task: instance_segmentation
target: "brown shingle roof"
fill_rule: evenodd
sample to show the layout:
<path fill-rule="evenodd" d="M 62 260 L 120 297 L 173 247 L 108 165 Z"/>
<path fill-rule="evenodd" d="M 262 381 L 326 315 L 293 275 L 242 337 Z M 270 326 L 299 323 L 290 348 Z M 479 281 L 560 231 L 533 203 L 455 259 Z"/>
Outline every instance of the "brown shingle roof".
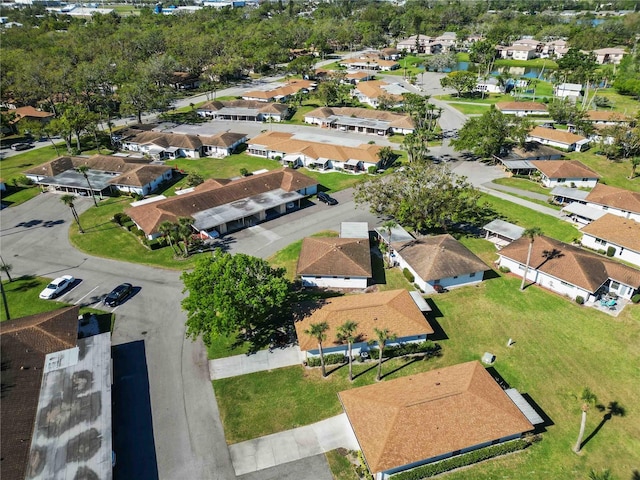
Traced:
<path fill-rule="evenodd" d="M 225 147 L 227 148 L 232 146 L 242 139 L 246 138 L 245 134 L 229 132 L 223 132 L 212 136 L 206 137 L 201 137 L 202 145 L 210 146 Z"/>
<path fill-rule="evenodd" d="M 599 121 L 622 122 L 628 122 L 629 120 L 626 116 L 618 112 L 606 111 L 595 111 L 591 110 L 586 112 L 586 119 L 592 121 Z"/>
<path fill-rule="evenodd" d="M 307 237 L 303 241 L 297 266 L 297 275 L 306 275 L 340 276 L 349 277 L 354 276 L 363 277 L 371 277 L 372 273 L 370 249 L 368 240 L 364 239 L 332 238 L 323 238 Z"/>
<path fill-rule="evenodd" d="M 547 108 L 544 104 L 536 102 L 496 102 L 496 108 L 501 111 L 506 110 L 512 110 L 535 111 L 546 112 Z"/>
<path fill-rule="evenodd" d="M 587 233 L 593 236 L 635 251 L 640 253 L 640 223 L 633 220 L 610 214 L 607 214 L 602 217 L 594 221 L 582 228 L 582 233 Z"/>
<path fill-rule="evenodd" d="M 544 161 L 531 161 L 531 164 L 548 178 L 601 178 L 598 174 L 577 160 L 546 160 Z"/>
<path fill-rule="evenodd" d="M 569 145 L 585 139 L 585 137 L 568 132 L 567 131 L 537 126 L 532 129 L 529 133 L 530 137 L 546 139 Z"/>
<path fill-rule="evenodd" d="M 156 233 L 160 224 L 164 221 L 177 222 L 180 217 L 189 217 L 196 213 L 280 188 L 290 192 L 316 185 L 317 181 L 292 169 L 282 168 L 276 170 L 231 181 L 227 180 L 213 180 L 207 181 L 200 185 L 193 192 L 130 208 L 126 212 L 147 235 Z"/>
<path fill-rule="evenodd" d="M 261 145 L 266 147 L 271 150 L 283 152 L 287 154 L 301 153 L 315 159 L 322 158 L 338 161 L 346 161 L 350 159 L 358 160 L 372 164 L 377 164 L 379 160 L 378 153 L 384 147 L 371 144 L 363 144 L 357 147 L 344 146 L 332 144 L 295 139 L 293 133 L 271 131 L 259 135 L 250 140 L 250 145 Z"/>
<path fill-rule="evenodd" d="M 375 99 L 383 95 L 388 96 L 395 99 L 401 99 L 401 96 L 395 95 L 390 94 L 382 88 L 390 84 L 380 80 L 373 80 L 375 81 L 360 82 L 355 88 L 367 97 L 371 99 Z"/>
<path fill-rule="evenodd" d="M 296 322 L 295 326 L 300 348 L 303 351 L 318 349 L 317 340 L 305 333 L 312 323 L 328 322 L 329 328 L 326 333 L 327 337 L 324 346 L 333 346 L 339 344 L 336 337 L 338 327 L 349 320 L 358 323 L 357 333 L 360 337 L 360 341 L 371 341 L 377 339 L 373 328 L 386 329 L 400 337 L 433 333 L 433 329 L 426 320 L 407 290 L 402 289 L 382 292 L 352 295 L 326 299 L 323 304 L 316 305 L 311 314 Z M 303 310 L 307 310 L 308 304 Z"/>
<path fill-rule="evenodd" d="M 610 278 L 634 287 L 640 287 L 640 271 L 626 266 L 587 251 L 541 235 L 534 240 L 531 256 L 530 267 L 544 273 L 582 288 L 593 293 Z M 529 238 L 522 237 L 500 250 L 499 255 L 513 260 L 525 265 L 529 246 Z"/>
<path fill-rule="evenodd" d="M 473 361 L 345 391 L 338 394 L 371 472 L 380 472 L 517 434 L 532 430 L 533 426 L 479 362 Z"/>
<path fill-rule="evenodd" d="M 127 142 L 135 143 L 141 145 L 150 143 L 165 148 L 173 147 L 180 148 L 185 148 L 193 150 L 199 149 L 202 145 L 202 143 L 199 137 L 195 135 L 168 133 L 152 131 L 139 133 L 126 139 Z"/>
<path fill-rule="evenodd" d="M 9 113 L 11 112 L 15 113 L 16 117 L 18 120 L 26 117 L 42 119 L 54 117 L 54 114 L 46 111 L 39 110 L 31 106 L 25 106 L 23 107 L 19 107 L 14 110 L 10 110 Z"/>
<path fill-rule="evenodd" d="M 109 181 L 110 184 L 118 185 L 137 186 L 145 186 L 161 176 L 167 171 L 172 168 L 168 166 L 158 165 L 141 165 L 135 169 L 121 175 Z"/>
<path fill-rule="evenodd" d="M 305 116 L 321 118 L 326 118 L 333 115 L 380 120 L 390 122 L 391 126 L 410 128 L 414 128 L 414 123 L 409 115 L 380 110 L 374 110 L 356 107 L 321 107 L 306 114 Z"/>
<path fill-rule="evenodd" d="M 271 102 L 267 103 L 253 100 L 240 100 L 218 101 L 211 101 L 204 104 L 198 108 L 198 110 L 209 111 L 217 111 L 223 108 L 240 108 L 255 109 L 262 113 L 283 113 L 288 110 L 288 106 L 284 104 Z"/>
<path fill-rule="evenodd" d="M 635 213 L 640 213 L 640 192 L 634 192 L 627 190 L 598 183 L 586 198 L 587 201 L 602 205 L 608 206 Z"/>
<path fill-rule="evenodd" d="M 264 91 L 257 90 L 244 93 L 242 97 L 263 98 L 267 99 L 282 96 L 287 96 L 292 95 L 304 89 L 310 89 L 316 86 L 314 82 L 306 80 L 292 80 L 283 86 L 272 90 Z"/>
<path fill-rule="evenodd" d="M 428 281 L 463 275 L 475 272 L 489 270 L 488 266 L 474 254 L 449 234 L 431 236 L 429 237 L 422 237 L 406 242 L 395 242 L 390 245 L 418 274 L 423 280 Z"/>
<path fill-rule="evenodd" d="M 2 460 L 0 464 L 0 479 L 24 479 L 25 475 L 37 408 L 46 354 L 75 347 L 77 339 L 78 317 L 79 307 L 74 306 L 53 311 L 7 321 L 0 323 L 0 350 L 2 365 L 2 398 L 0 404 L 1 417 L 0 442 Z"/>

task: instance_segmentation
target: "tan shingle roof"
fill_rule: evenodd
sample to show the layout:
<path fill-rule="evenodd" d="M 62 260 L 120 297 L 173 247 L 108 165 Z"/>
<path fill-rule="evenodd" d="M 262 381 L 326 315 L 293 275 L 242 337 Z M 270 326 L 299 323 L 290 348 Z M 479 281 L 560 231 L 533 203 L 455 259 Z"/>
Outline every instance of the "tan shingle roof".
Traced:
<path fill-rule="evenodd" d="M 338 345 L 336 336 L 338 327 L 349 320 L 358 323 L 357 333 L 360 337 L 360 341 L 375 341 L 376 336 L 373 328 L 386 329 L 400 337 L 433 333 L 433 330 L 406 289 L 381 292 L 346 296 L 326 299 L 323 303 L 315 305 L 306 305 L 300 310 L 307 311 L 311 308 L 312 313 L 295 323 L 300 349 L 304 351 L 317 349 L 318 345 L 316 340 L 305 333 L 312 323 L 328 322 L 329 328 L 326 333 L 327 339 L 324 343 L 325 347 Z"/>
<path fill-rule="evenodd" d="M 542 161 L 536 160 L 531 162 L 531 164 L 548 178 L 601 178 L 598 174 L 577 160 L 544 160 Z"/>
<path fill-rule="evenodd" d="M 629 118 L 622 114 L 618 112 L 606 111 L 595 111 L 591 110 L 586 112 L 587 114 L 586 119 L 592 121 L 598 121 L 621 122 L 628 122 Z"/>
<path fill-rule="evenodd" d="M 364 277 L 371 277 L 372 273 L 371 260 L 369 241 L 365 239 L 331 238 L 321 238 L 309 237 L 303 239 L 301 250 L 297 266 L 297 275 L 316 275 L 349 277 L 353 276 Z"/>
<path fill-rule="evenodd" d="M 627 190 L 598 183 L 586 198 L 587 201 L 602 205 L 608 206 L 635 213 L 640 213 L 640 192 L 634 192 Z"/>
<path fill-rule="evenodd" d="M 562 143 L 569 145 L 585 139 L 585 137 L 571 133 L 566 131 L 538 126 L 532 129 L 529 133 L 529 137 L 536 137 Z"/>
<path fill-rule="evenodd" d="M 395 242 L 390 245 L 416 272 L 425 281 L 447 278 L 488 270 L 488 266 L 474 254 L 450 235 L 446 234 L 428 237 L 422 237 L 406 242 Z"/>
<path fill-rule="evenodd" d="M 287 154 L 301 153 L 315 159 L 322 158 L 339 161 L 346 161 L 350 159 L 360 160 L 367 163 L 375 164 L 379 162 L 378 153 L 383 147 L 371 144 L 363 144 L 357 147 L 344 146 L 332 144 L 295 139 L 294 134 L 283 132 L 271 131 L 259 135 L 250 140 L 250 145 L 263 145 L 269 149 Z"/>
<path fill-rule="evenodd" d="M 45 358 L 47 354 L 74 347 L 77 341 L 78 315 L 79 307 L 73 306 L 53 311 L 7 321 L 0 323 L 0 350 L 2 358 L 2 398 L 0 404 L 1 417 L 0 442 L 2 450 L 2 460 L 0 464 L 0 477 L 4 479 L 24 479 L 35 421 Z"/>
<path fill-rule="evenodd" d="M 317 181 L 290 168 L 282 168 L 276 170 L 231 181 L 227 180 L 209 180 L 198 186 L 193 192 L 130 208 L 126 212 L 147 235 L 157 232 L 160 224 L 164 221 L 177 222 L 180 217 L 189 217 L 196 213 L 280 188 L 290 192 L 316 185 Z"/>
<path fill-rule="evenodd" d="M 160 177 L 167 171 L 171 169 L 171 167 L 160 165 L 142 165 L 109 181 L 109 183 L 115 185 L 138 186 L 142 187 L 150 183 Z"/>
<path fill-rule="evenodd" d="M 367 97 L 371 99 L 375 99 L 383 95 L 388 96 L 392 98 L 400 100 L 403 97 L 396 95 L 390 94 L 381 87 L 389 85 L 388 83 L 380 80 L 373 80 L 375 81 L 360 82 L 356 87 L 357 90 Z"/>
<path fill-rule="evenodd" d="M 174 147 L 195 150 L 199 149 L 203 145 L 199 137 L 195 135 L 189 135 L 169 133 L 150 131 L 142 132 L 126 139 L 127 142 L 135 143 L 141 145 L 150 143 L 165 148 Z"/>
<path fill-rule="evenodd" d="M 267 103 L 253 100 L 240 100 L 218 101 L 211 101 L 204 104 L 199 107 L 198 110 L 209 111 L 217 111 L 223 108 L 241 108 L 254 109 L 261 113 L 283 113 L 288 110 L 288 106 L 284 104 L 271 102 Z"/>
<path fill-rule="evenodd" d="M 26 117 L 37 118 L 41 119 L 50 118 L 54 116 L 54 114 L 46 111 L 39 110 L 31 106 L 26 106 L 22 107 L 19 107 L 13 110 L 10 110 L 9 113 L 13 112 L 18 120 Z"/>
<path fill-rule="evenodd" d="M 283 86 L 272 90 L 264 91 L 257 90 L 244 93 L 242 97 L 263 98 L 267 99 L 276 97 L 292 95 L 304 89 L 311 89 L 315 86 L 314 82 L 306 80 L 292 80 Z"/>
<path fill-rule="evenodd" d="M 501 111 L 506 110 L 514 110 L 533 111 L 537 111 L 546 112 L 547 108 L 544 104 L 536 102 L 496 102 L 496 108 Z"/>
<path fill-rule="evenodd" d="M 473 361 L 349 390 L 338 393 L 371 472 L 380 472 L 477 445 L 532 430 L 533 426 L 479 362 Z"/>
<path fill-rule="evenodd" d="M 334 115 L 370 119 L 386 121 L 390 122 L 390 126 L 409 128 L 414 128 L 414 123 L 410 116 L 382 110 L 374 110 L 356 107 L 321 107 L 310 112 L 305 115 L 310 117 L 325 118 Z"/>
<path fill-rule="evenodd" d="M 232 146 L 242 139 L 246 138 L 245 134 L 229 132 L 222 132 L 212 136 L 204 137 L 200 137 L 202 145 L 209 146 L 225 147 L 227 148 Z"/>
<path fill-rule="evenodd" d="M 582 233 L 587 233 L 593 236 L 635 251 L 640 253 L 640 223 L 633 220 L 610 214 L 607 214 L 602 217 L 594 221 L 582 228 Z"/>
<path fill-rule="evenodd" d="M 620 281 L 635 288 L 640 287 L 640 271 L 605 258 L 590 252 L 558 241 L 545 236 L 535 237 L 531 256 L 530 267 L 584 289 L 594 294 L 602 284 L 610 278 Z M 509 258 L 525 265 L 529 246 L 529 238 L 522 237 L 500 250 L 499 255 Z"/>

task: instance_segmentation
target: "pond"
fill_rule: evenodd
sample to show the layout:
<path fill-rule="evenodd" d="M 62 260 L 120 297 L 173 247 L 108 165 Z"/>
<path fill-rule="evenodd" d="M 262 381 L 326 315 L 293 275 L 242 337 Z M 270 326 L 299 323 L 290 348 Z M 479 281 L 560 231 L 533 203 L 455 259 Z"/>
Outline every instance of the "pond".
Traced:
<path fill-rule="evenodd" d="M 506 73 L 515 78 L 540 78 L 547 80 L 552 76 L 553 70 L 549 69 L 544 69 L 541 67 L 524 67 L 503 66 L 499 67 L 495 67 L 491 74 L 494 75 L 498 75 L 501 73 Z M 444 72 L 448 73 L 452 71 L 467 71 L 469 67 L 469 62 L 463 61 L 459 61 L 454 69 L 445 69 Z"/>

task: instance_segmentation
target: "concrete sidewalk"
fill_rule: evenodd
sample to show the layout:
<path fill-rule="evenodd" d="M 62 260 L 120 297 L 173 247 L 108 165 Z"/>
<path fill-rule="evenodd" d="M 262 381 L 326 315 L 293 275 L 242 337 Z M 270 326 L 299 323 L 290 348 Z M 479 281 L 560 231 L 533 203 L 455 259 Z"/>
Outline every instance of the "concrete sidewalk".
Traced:
<path fill-rule="evenodd" d="M 528 208 L 544 214 L 558 218 L 562 218 L 561 210 L 557 210 L 534 203 L 497 190 L 492 188 L 492 186 L 488 187 L 484 184 L 476 188 L 481 191 L 488 194 Z"/>
<path fill-rule="evenodd" d="M 270 352 L 266 350 L 262 350 L 252 355 L 238 355 L 209 361 L 209 369 L 211 380 L 226 378 L 243 375 L 260 371 L 265 371 L 295 365 L 300 365 L 302 362 L 299 347 L 295 346 L 282 349 L 278 348 Z"/>
<path fill-rule="evenodd" d="M 309 457 L 342 447 L 351 450 L 359 450 L 359 446 L 345 413 L 307 426 L 306 426 L 262 437 L 232 445 L 229 448 L 236 475 L 240 475 L 265 469 L 278 465 Z"/>
<path fill-rule="evenodd" d="M 544 201 L 546 202 L 550 197 L 549 195 L 537 193 L 526 190 L 521 189 L 507 186 L 491 182 L 493 183 L 486 185 L 486 187 L 504 192 L 527 197 L 533 199 Z"/>

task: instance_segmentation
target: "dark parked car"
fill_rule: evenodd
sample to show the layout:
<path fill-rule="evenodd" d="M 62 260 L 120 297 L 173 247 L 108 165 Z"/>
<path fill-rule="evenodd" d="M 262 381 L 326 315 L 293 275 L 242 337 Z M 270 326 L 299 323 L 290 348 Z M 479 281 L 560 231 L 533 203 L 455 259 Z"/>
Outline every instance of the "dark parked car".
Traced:
<path fill-rule="evenodd" d="M 31 146 L 34 146 L 29 143 L 25 143 L 21 142 L 19 143 L 15 143 L 10 146 L 11 149 L 15 151 L 19 151 L 29 149 L 33 147 Z"/>
<path fill-rule="evenodd" d="M 110 306 L 114 306 L 119 305 L 122 301 L 128 297 L 132 290 L 132 285 L 128 283 L 124 283 L 118 286 L 107 295 L 104 300 L 104 304 Z"/>
<path fill-rule="evenodd" d="M 338 201 L 334 198 L 327 194 L 323 192 L 319 192 L 317 195 L 318 200 L 329 205 L 334 205 L 338 204 Z"/>

